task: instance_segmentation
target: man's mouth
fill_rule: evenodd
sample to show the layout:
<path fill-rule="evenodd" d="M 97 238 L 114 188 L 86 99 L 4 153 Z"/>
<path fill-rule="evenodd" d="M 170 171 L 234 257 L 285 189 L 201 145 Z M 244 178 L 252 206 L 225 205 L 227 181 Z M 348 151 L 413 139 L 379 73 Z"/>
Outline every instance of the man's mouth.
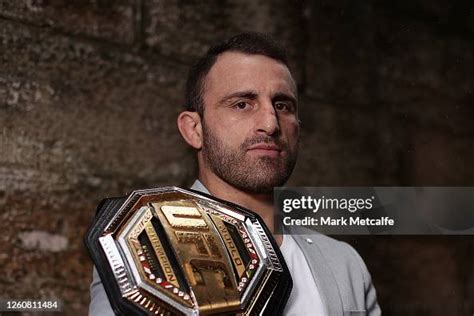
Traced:
<path fill-rule="evenodd" d="M 282 150 L 283 149 L 275 144 L 262 143 L 258 143 L 251 146 L 247 149 L 247 151 L 260 155 L 266 156 L 275 157 L 279 156 Z"/>

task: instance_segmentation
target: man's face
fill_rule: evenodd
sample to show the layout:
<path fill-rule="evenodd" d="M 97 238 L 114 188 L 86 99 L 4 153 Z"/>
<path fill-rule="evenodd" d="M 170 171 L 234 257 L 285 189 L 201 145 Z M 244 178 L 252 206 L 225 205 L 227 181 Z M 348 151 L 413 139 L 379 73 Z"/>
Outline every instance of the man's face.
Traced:
<path fill-rule="evenodd" d="M 284 64 L 262 55 L 251 55 L 235 52 L 227 52 L 220 55 L 206 77 L 203 99 L 204 103 L 202 156 L 207 168 L 226 182 L 243 191 L 254 193 L 271 193 L 274 187 L 283 185 L 289 177 L 296 163 L 299 128 L 297 113 L 296 87 L 288 69 Z"/>

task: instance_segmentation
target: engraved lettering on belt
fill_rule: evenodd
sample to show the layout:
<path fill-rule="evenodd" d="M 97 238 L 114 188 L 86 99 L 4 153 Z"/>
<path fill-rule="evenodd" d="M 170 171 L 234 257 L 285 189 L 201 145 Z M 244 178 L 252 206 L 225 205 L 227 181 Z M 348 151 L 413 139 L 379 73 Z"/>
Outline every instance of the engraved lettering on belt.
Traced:
<path fill-rule="evenodd" d="M 168 258 L 164 250 L 160 240 L 153 226 L 150 221 L 145 225 L 145 229 L 151 243 L 165 275 L 167 281 L 171 283 L 176 287 L 179 287 L 179 284 L 175 274 L 172 268 Z"/>

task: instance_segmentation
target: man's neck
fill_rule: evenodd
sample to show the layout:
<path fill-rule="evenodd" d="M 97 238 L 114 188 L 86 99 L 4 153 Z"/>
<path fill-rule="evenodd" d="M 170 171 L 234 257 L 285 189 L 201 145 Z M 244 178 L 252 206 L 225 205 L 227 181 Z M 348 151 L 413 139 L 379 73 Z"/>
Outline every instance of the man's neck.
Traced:
<path fill-rule="evenodd" d="M 272 233 L 274 234 L 273 198 L 272 193 L 266 194 L 256 194 L 245 192 L 234 187 L 212 173 L 199 173 L 199 179 L 212 195 L 218 198 L 226 200 L 244 207 L 258 214 L 263 220 Z M 282 239 L 281 235 L 274 235 L 278 245 L 281 245 Z"/>

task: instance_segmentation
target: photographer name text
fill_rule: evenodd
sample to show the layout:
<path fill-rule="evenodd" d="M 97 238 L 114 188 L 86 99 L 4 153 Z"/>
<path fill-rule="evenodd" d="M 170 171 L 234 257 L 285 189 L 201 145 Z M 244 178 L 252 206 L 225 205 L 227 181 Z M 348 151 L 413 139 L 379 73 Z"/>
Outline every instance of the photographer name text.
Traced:
<path fill-rule="evenodd" d="M 328 217 L 324 217 L 316 218 L 309 216 L 302 218 L 293 218 L 288 216 L 283 218 L 283 224 L 286 226 L 393 226 L 395 223 L 394 219 L 388 217 L 372 218 L 350 217 L 348 218 L 344 217 L 334 218 Z"/>

